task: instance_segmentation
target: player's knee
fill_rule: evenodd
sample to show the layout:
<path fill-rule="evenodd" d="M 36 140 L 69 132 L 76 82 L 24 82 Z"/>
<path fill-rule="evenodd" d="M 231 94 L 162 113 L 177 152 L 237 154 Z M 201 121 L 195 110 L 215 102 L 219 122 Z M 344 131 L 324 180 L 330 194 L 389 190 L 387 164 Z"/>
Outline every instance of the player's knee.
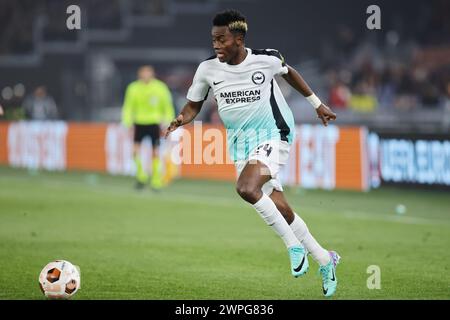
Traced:
<path fill-rule="evenodd" d="M 261 196 L 262 191 L 257 189 L 257 187 L 250 184 L 244 183 L 238 183 L 236 187 L 236 192 L 240 195 L 242 199 L 253 204 L 257 202 Z"/>

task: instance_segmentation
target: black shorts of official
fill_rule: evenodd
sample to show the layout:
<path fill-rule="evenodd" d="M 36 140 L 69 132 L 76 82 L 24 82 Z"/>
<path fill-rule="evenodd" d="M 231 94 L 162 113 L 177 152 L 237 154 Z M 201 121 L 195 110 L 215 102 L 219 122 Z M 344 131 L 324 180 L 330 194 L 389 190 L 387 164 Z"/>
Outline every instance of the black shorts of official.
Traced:
<path fill-rule="evenodd" d="M 134 127 L 134 142 L 137 143 L 142 143 L 142 140 L 147 136 L 151 138 L 152 146 L 159 146 L 160 144 L 160 127 L 158 124 L 146 125 L 141 125 L 135 124 Z"/>

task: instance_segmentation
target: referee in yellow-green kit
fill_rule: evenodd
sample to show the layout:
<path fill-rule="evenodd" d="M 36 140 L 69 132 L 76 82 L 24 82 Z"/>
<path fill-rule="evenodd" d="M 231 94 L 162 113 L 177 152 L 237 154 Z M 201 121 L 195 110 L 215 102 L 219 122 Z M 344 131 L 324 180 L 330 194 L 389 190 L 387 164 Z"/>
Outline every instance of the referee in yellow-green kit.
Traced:
<path fill-rule="evenodd" d="M 163 82 L 155 78 L 155 73 L 152 66 L 146 65 L 139 68 L 138 73 L 138 80 L 129 84 L 126 90 L 122 114 L 122 124 L 129 128 L 134 127 L 134 137 L 133 156 L 136 166 L 136 188 L 141 189 L 148 183 L 149 175 L 146 169 L 143 167 L 139 152 L 142 141 L 146 136 L 150 137 L 152 144 L 152 177 L 150 183 L 152 188 L 158 191 L 162 186 L 162 181 L 161 164 L 159 156 L 160 137 L 161 127 L 167 126 L 174 117 L 174 110 L 171 93 L 167 85 Z"/>

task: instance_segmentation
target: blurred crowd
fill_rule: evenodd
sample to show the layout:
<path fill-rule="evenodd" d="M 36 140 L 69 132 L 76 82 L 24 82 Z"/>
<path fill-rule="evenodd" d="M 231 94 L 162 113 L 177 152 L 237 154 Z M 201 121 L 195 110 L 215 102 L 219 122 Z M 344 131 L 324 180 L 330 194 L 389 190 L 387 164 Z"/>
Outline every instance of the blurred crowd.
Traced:
<path fill-rule="evenodd" d="M 7 120 L 37 120 L 41 121 L 46 120 L 57 120 L 61 118 L 60 112 L 52 95 L 48 93 L 47 87 L 44 85 L 39 85 L 35 87 L 33 91 L 28 94 L 27 95 L 25 86 L 22 84 L 17 84 L 13 87 L 6 87 L 1 90 L 1 94 L 3 102 L 2 113 L 3 118 Z"/>
<path fill-rule="evenodd" d="M 326 86 L 328 93 L 328 101 L 331 106 L 340 109 L 348 109 L 360 112 L 372 112 L 376 110 L 395 109 L 407 111 L 422 107 L 428 109 L 450 107 L 450 2 L 443 0 L 434 0 L 422 4 L 425 8 L 419 8 L 419 15 L 412 17 L 408 16 L 396 17 L 395 22 L 379 31 L 367 31 L 362 34 L 356 34 L 354 30 L 344 25 L 337 28 L 331 38 L 324 41 L 320 60 L 323 73 L 326 74 Z M 410 23 L 412 18 L 416 23 Z"/>
<path fill-rule="evenodd" d="M 373 112 L 377 110 L 388 110 L 392 108 L 406 111 L 419 108 L 436 109 L 446 106 L 450 98 L 450 48 L 425 49 L 416 47 L 406 54 L 400 54 L 396 57 L 391 57 L 385 52 L 379 52 L 380 47 L 368 49 L 370 44 L 355 51 L 345 63 L 324 67 L 324 72 L 326 76 L 326 86 L 328 90 L 328 103 L 336 109 L 348 109 L 360 112 Z"/>

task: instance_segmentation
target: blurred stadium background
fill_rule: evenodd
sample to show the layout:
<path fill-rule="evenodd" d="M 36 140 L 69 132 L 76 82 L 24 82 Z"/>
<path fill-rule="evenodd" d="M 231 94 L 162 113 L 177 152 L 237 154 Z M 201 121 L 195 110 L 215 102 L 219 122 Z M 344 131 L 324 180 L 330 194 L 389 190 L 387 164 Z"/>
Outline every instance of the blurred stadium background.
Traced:
<path fill-rule="evenodd" d="M 48 261 L 64 256 L 80 265 L 85 286 L 78 296 L 82 298 L 264 298 L 320 298 L 319 279 L 305 279 L 303 292 L 286 276 L 280 244 L 233 194 L 234 169 L 232 165 L 175 165 L 166 158 L 166 181 L 178 178 L 160 194 L 136 194 L 131 187 L 133 170 L 130 139 L 119 125 L 125 87 L 136 78 L 136 70 L 142 64 L 154 65 L 158 77 L 169 85 L 177 112 L 182 108 L 197 64 L 212 54 L 210 39 L 211 17 L 221 9 L 236 8 L 245 14 L 250 25 L 246 43 L 250 48 L 277 48 L 289 64 L 298 69 L 320 98 L 338 113 L 338 121 L 328 129 L 321 128 L 309 103 L 280 80 L 280 85 L 299 125 L 299 135 L 283 178 L 290 187 L 287 194 L 326 245 L 342 250 L 344 259 L 340 298 L 449 298 L 448 256 L 450 216 L 450 4 L 449 0 L 377 1 L 349 0 L 333 1 L 181 0 L 0 0 L 0 103 L 5 113 L 0 119 L 0 289 L 0 298 L 39 298 L 36 275 Z M 31 119 L 30 100 L 35 95 L 45 95 L 56 111 L 44 118 Z M 198 118 L 208 128 L 222 128 L 211 95 Z M 383 273 L 383 290 L 366 289 L 367 265 L 381 265 Z M 72 3 L 81 7 L 81 30 L 66 29 L 67 8 Z M 381 30 L 366 29 L 367 7 L 376 3 L 381 9 Z M 25 276 L 13 286 L 5 286 L 9 272 L 20 270 Z M 127 268 L 135 272 L 149 271 L 140 282 L 125 276 Z M 104 271 L 107 283 L 98 280 L 89 270 Z M 261 259 L 261 252 L 269 247 L 270 262 Z M 183 273 L 172 267 L 180 263 L 187 266 Z M 95 248 L 96 253 L 86 252 L 85 247 Z M 221 260 L 224 255 L 231 257 L 225 263 Z M 172 249 L 176 257 L 166 255 Z M 260 276 L 268 280 L 261 285 Z M 213 240 L 208 232 L 217 233 Z M 411 285 L 411 276 L 418 280 Z"/>
<path fill-rule="evenodd" d="M 1 0 L 0 83 L 2 103 L 8 114 L 15 108 L 20 108 L 26 95 L 31 93 L 37 85 L 45 85 L 57 104 L 60 118 L 66 120 L 97 121 L 117 121 L 126 85 L 135 78 L 136 68 L 143 63 L 150 63 L 155 66 L 159 76 L 171 86 L 178 109 L 182 107 L 184 98 L 197 64 L 211 54 L 210 34 L 211 16 L 218 10 L 229 7 L 238 7 L 247 15 L 251 28 L 247 41 L 248 45 L 255 48 L 270 46 L 277 48 L 291 65 L 298 67 L 321 97 L 339 112 L 341 124 L 362 124 L 378 129 L 436 132 L 449 132 L 450 61 L 449 42 L 450 25 L 448 0 L 421 1 L 376 1 L 382 11 L 382 30 L 366 29 L 366 9 L 371 2 L 344 0 L 338 5 L 322 0 L 312 2 L 284 1 L 278 6 L 269 1 L 187 0 L 139 0 L 53 1 Z M 301 97 L 285 88 L 288 99 L 298 121 L 315 123 L 315 118 Z M 82 30 L 69 31 L 66 26 L 66 8 L 72 4 L 78 4 L 82 10 Z M 214 108 L 205 108 L 203 120 L 213 120 Z"/>

